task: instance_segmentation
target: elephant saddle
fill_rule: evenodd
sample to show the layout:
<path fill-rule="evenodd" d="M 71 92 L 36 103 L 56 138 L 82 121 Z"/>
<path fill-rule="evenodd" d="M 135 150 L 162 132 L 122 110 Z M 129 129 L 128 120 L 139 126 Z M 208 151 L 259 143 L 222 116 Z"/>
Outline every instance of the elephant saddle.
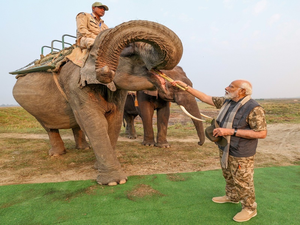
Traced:
<path fill-rule="evenodd" d="M 17 78 L 20 76 L 24 76 L 28 73 L 33 72 L 45 71 L 46 72 L 57 72 L 60 70 L 61 66 L 65 64 L 67 61 L 71 61 L 76 65 L 80 67 L 83 67 L 85 63 L 89 53 L 89 50 L 85 49 L 82 49 L 75 44 L 70 47 L 64 49 L 58 52 L 52 52 L 45 56 L 41 55 L 40 59 L 36 60 L 24 67 L 20 69 L 13 72 L 10 72 L 10 74 L 18 74 Z"/>

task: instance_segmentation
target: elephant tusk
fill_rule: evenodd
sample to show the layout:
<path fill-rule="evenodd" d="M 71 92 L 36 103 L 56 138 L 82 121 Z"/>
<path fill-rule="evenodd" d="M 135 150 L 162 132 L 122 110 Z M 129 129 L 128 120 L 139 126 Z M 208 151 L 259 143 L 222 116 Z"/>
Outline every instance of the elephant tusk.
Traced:
<path fill-rule="evenodd" d="M 202 113 L 200 113 L 202 117 L 204 117 L 208 119 L 213 119 L 213 118 Z"/>
<path fill-rule="evenodd" d="M 188 112 L 184 107 L 185 106 L 179 105 L 183 112 L 187 115 L 193 119 L 204 122 L 205 120 L 200 119 L 196 117 L 195 117 Z"/>

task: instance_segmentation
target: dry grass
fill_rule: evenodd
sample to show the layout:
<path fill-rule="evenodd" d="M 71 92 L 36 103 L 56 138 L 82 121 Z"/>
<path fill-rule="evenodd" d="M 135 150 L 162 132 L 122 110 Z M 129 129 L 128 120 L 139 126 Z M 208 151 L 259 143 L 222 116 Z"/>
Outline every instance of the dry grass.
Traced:
<path fill-rule="evenodd" d="M 278 99 L 276 100 L 259 100 L 260 104 L 264 107 L 267 117 L 267 122 L 268 124 L 273 123 L 300 123 L 300 100 L 298 99 Z"/>
<path fill-rule="evenodd" d="M 136 127 L 138 136 L 137 140 L 118 141 L 117 146 L 117 155 L 125 172 L 129 175 L 136 175 L 166 173 L 169 174 L 176 173 L 219 169 L 219 160 L 218 151 L 215 145 L 207 140 L 203 146 L 197 145 L 197 138 L 196 133 L 190 119 L 181 112 L 178 106 L 172 104 L 171 115 L 168 132 L 168 139 L 171 144 L 171 148 L 166 148 L 146 147 L 141 144 L 143 133 L 141 121 L 138 117 L 136 121 Z M 92 150 L 78 150 L 74 149 L 75 144 L 73 140 L 68 139 L 64 139 L 65 145 L 68 153 L 59 157 L 48 157 L 48 151 L 50 147 L 48 139 L 24 139 L 18 138 L 0 138 L 0 184 L 32 182 L 42 182 L 83 179 L 95 179 L 97 172 L 93 168 L 95 157 Z M 0 108 L 0 133 L 17 133 L 21 134 L 29 133 L 44 134 L 46 133 L 35 119 L 20 107 L 14 107 L 10 108 Z M 300 101 L 286 100 L 276 100 L 272 101 L 260 100 L 260 104 L 265 108 L 267 119 L 269 124 L 276 123 L 288 123 L 292 125 L 300 122 Z M 297 142 L 293 143 L 288 143 L 288 136 L 281 143 L 280 150 L 273 151 L 272 146 L 262 147 L 256 156 L 256 167 L 262 167 L 300 164 L 299 150 L 299 146 L 290 146 L 290 149 L 296 149 L 292 157 L 282 152 L 286 147 L 282 144 L 297 145 Z M 198 104 L 202 111 L 208 115 L 215 117 L 219 111 L 200 102 Z M 71 130 L 66 130 L 60 133 L 64 135 L 71 135 Z M 125 130 L 123 126 L 120 136 L 124 139 L 125 135 Z M 192 141 L 182 142 L 177 140 L 180 139 L 193 139 Z M 294 134 L 299 133 L 297 129 L 290 131 Z M 268 144 L 272 144 L 274 140 L 270 140 Z M 205 125 L 209 125 L 209 120 Z M 280 130 L 277 134 L 281 134 Z"/>

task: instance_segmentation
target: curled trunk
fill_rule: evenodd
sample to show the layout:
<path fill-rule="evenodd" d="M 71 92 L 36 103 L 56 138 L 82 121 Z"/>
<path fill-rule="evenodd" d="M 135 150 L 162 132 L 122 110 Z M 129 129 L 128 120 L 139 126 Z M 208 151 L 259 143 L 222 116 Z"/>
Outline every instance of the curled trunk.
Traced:
<path fill-rule="evenodd" d="M 97 78 L 100 82 L 107 83 L 111 82 L 118 65 L 120 54 L 123 49 L 129 44 L 133 42 L 143 42 L 148 43 L 153 47 L 153 51 L 145 57 L 141 56 L 144 60 L 146 66 L 148 70 L 154 69 L 162 69 L 169 70 L 174 68 L 179 62 L 182 56 L 183 50 L 182 43 L 176 34 L 168 28 L 160 24 L 154 22 L 141 20 L 135 20 L 133 21 L 125 22 L 106 32 L 105 35 L 99 35 L 96 41 L 99 42 L 99 49 L 97 53 L 95 68 L 97 74 Z"/>

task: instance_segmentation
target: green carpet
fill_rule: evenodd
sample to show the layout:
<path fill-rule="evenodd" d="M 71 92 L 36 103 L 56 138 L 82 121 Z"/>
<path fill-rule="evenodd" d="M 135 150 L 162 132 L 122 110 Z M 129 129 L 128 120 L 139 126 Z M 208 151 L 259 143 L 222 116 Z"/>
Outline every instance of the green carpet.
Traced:
<path fill-rule="evenodd" d="M 23 224 L 103 224 L 207 224 L 237 224 L 231 218 L 241 210 L 241 204 L 216 204 L 211 201 L 212 196 L 224 195 L 224 181 L 221 174 L 221 170 L 211 171 L 176 174 L 166 174 L 143 176 L 131 176 L 126 184 L 112 187 L 98 185 L 93 181 L 80 181 L 55 183 L 29 184 L 0 186 L 0 224 Z M 255 183 L 258 208 L 258 215 L 246 224 L 270 224 L 275 225 L 290 224 L 300 224 L 300 166 L 292 166 L 290 167 L 278 167 L 255 169 Z"/>

